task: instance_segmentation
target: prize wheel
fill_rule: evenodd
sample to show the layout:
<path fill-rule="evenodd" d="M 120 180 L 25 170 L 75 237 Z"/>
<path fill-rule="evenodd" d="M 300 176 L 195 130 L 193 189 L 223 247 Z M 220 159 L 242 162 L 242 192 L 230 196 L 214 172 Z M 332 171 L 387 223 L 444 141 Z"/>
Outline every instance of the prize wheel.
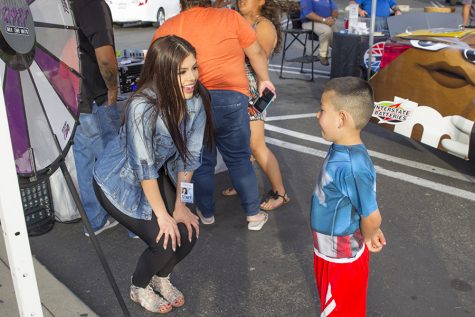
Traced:
<path fill-rule="evenodd" d="M 53 172 L 57 168 L 59 160 L 66 155 L 71 143 L 78 115 L 78 99 L 80 76 L 76 28 L 68 0 L 0 0 L 2 10 L 0 44 L 0 73 L 2 77 L 3 90 L 17 174 L 26 177 Z M 60 149 L 56 146 L 57 138 Z"/>

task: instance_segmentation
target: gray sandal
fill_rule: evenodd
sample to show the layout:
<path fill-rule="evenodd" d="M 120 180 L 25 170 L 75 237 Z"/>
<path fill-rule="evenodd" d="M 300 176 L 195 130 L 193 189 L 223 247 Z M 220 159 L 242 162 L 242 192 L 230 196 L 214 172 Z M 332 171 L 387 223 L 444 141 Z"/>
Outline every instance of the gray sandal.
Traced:
<path fill-rule="evenodd" d="M 183 306 L 185 302 L 184 297 L 181 291 L 179 291 L 176 287 L 171 284 L 170 279 L 170 274 L 166 277 L 161 277 L 154 275 L 151 280 L 150 285 L 154 291 L 160 293 L 162 297 L 170 303 L 174 308 Z"/>

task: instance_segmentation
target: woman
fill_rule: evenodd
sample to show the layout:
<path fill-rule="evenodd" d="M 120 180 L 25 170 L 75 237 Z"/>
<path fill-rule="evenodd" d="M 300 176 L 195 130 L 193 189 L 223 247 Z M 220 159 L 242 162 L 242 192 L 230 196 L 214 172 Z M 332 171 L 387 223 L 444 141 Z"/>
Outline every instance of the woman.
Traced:
<path fill-rule="evenodd" d="M 202 164 L 193 177 L 196 194 L 197 212 L 203 224 L 209 225 L 215 223 L 215 181 L 216 149 L 219 150 L 228 168 L 231 180 L 238 193 L 245 212 L 249 230 L 261 230 L 268 219 L 268 214 L 259 208 L 259 196 L 256 176 L 250 160 L 250 136 L 249 117 L 247 111 L 249 88 L 244 66 L 244 56 L 248 57 L 257 75 L 260 94 L 267 88 L 275 93 L 275 88 L 269 78 L 266 55 L 257 42 L 255 32 L 246 20 L 236 11 L 225 8 L 212 8 L 210 0 L 181 0 L 182 12 L 166 21 L 155 31 L 154 38 L 172 34 L 185 38 L 196 48 L 200 70 L 200 79 L 210 92 L 212 104 L 214 131 L 214 143 L 210 150 L 203 150 Z"/>
<path fill-rule="evenodd" d="M 289 198 L 284 187 L 278 161 L 265 142 L 264 131 L 264 126 L 265 114 L 259 113 L 251 105 L 248 109 L 251 121 L 250 126 L 251 131 L 250 144 L 252 154 L 271 183 L 272 189 L 266 193 L 260 206 L 261 209 L 268 211 L 276 209 L 289 201 Z M 278 7 L 274 0 L 239 0 L 238 7 L 241 14 L 252 26 L 256 31 L 257 41 L 265 52 L 268 59 L 280 46 L 281 40 L 280 23 L 279 18 L 280 16 Z M 246 69 L 249 82 L 250 96 L 249 100 L 251 101 L 258 97 L 256 76 L 250 64 L 246 62 Z M 235 188 L 228 188 L 221 193 L 226 196 L 236 194 Z"/>
<path fill-rule="evenodd" d="M 180 198 L 181 188 L 190 182 L 194 170 L 200 166 L 200 156 L 205 133 L 208 140 L 212 140 L 212 126 L 210 122 L 210 102 L 207 91 L 198 79 L 198 69 L 195 50 L 187 41 L 175 36 L 166 36 L 155 41 L 149 46 L 137 90 L 130 99 L 127 106 L 125 119 L 118 136 L 108 144 L 103 156 L 96 162 L 94 173 L 94 188 L 101 203 L 109 214 L 147 243 L 148 247 L 139 258 L 132 280 L 130 291 L 131 299 L 149 311 L 160 313 L 165 313 L 184 304 L 184 295 L 170 283 L 169 276 L 175 265 L 188 255 L 194 245 L 199 234 L 199 226 L 198 217 L 192 213 Z M 174 207 L 167 210 L 159 183 L 165 179 L 164 169 L 176 185 L 176 197 Z"/>

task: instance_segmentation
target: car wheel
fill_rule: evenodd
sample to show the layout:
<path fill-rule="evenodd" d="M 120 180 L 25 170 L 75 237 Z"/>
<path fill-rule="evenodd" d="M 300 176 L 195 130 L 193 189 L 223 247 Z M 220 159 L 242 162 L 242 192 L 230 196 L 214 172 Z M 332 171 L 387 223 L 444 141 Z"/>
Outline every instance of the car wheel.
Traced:
<path fill-rule="evenodd" d="M 165 21 L 165 12 L 163 8 L 160 8 L 157 13 L 157 22 L 153 23 L 153 25 L 154 27 L 158 27 L 164 23 Z"/>

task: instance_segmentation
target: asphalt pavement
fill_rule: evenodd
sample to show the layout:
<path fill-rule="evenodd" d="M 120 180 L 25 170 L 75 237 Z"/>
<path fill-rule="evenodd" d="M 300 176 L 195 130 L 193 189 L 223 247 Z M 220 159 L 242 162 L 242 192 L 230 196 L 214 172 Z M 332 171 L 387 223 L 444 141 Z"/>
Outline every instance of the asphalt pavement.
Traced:
<path fill-rule="evenodd" d="M 98 316 L 83 302 L 66 286 L 62 283 L 43 265 L 34 257 L 33 262 L 37 283 L 41 293 L 41 303 L 43 316 L 48 317 L 62 316 L 75 317 L 93 317 Z M 4 241 L 4 236 L 0 234 L 0 316 L 5 317 L 14 317 L 19 315 L 19 313 L 12 281 L 8 259 Z"/>
<path fill-rule="evenodd" d="M 187 297 L 185 307 L 171 311 L 170 316 L 316 316 L 319 309 L 312 268 L 312 239 L 308 221 L 310 198 L 322 160 L 319 153 L 328 147 L 307 136 L 319 137 L 319 129 L 311 113 L 316 110 L 323 86 L 328 78 L 318 78 L 313 82 L 294 80 L 279 80 L 274 72 L 271 76 L 277 87 L 278 98 L 269 110 L 268 135 L 271 148 L 279 160 L 291 202 L 270 213 L 270 219 L 260 232 L 247 231 L 245 218 L 237 197 L 223 197 L 218 193 L 229 184 L 227 173 L 217 175 L 216 199 L 216 225 L 202 226 L 199 241 L 190 255 L 176 267 L 172 279 Z M 475 314 L 473 296 L 475 257 L 473 230 L 475 224 L 474 201 L 440 191 L 435 184 L 442 184 L 473 193 L 474 182 L 463 178 L 475 176 L 473 165 L 436 151 L 370 124 L 362 136 L 371 150 L 397 158 L 426 163 L 435 170 L 442 169 L 451 171 L 463 179 L 440 175 L 382 158 L 374 158 L 378 171 L 378 193 L 388 245 L 382 253 L 372 256 L 370 281 L 368 292 L 368 316 L 469 316 Z M 52 231 L 44 235 L 30 238 L 33 255 L 99 316 L 119 316 L 121 311 L 90 242 L 84 237 L 81 224 L 57 224 Z M 151 316 L 128 299 L 128 288 L 137 258 L 145 247 L 142 241 L 128 238 L 126 230 L 120 226 L 100 234 L 99 240 L 132 316 Z M 268 187 L 260 171 L 256 168 L 262 194 Z M 427 179 L 436 187 L 417 185 Z M 411 182 L 411 176 L 420 181 Z"/>
<path fill-rule="evenodd" d="M 313 276 L 312 238 L 308 220 L 310 199 L 327 145 L 319 139 L 320 131 L 313 115 L 317 108 L 323 87 L 328 79 L 329 68 L 318 65 L 314 82 L 278 78 L 277 67 L 272 66 L 271 78 L 276 85 L 278 97 L 269 109 L 266 135 L 270 147 L 279 160 L 286 187 L 291 201 L 270 214 L 270 219 L 260 232 L 247 231 L 245 216 L 236 197 L 223 197 L 219 192 L 230 184 L 226 171 L 217 175 L 216 198 L 216 225 L 201 226 L 201 235 L 192 253 L 176 267 L 171 279 L 186 297 L 186 305 L 170 312 L 168 316 L 319 316 L 319 304 Z M 475 256 L 475 164 L 456 158 L 370 124 L 363 132 L 363 139 L 370 150 L 378 173 L 378 199 L 383 217 L 383 228 L 389 244 L 382 252 L 371 257 L 371 270 L 368 294 L 368 316 L 475 316 Z M 66 302 L 71 298 L 100 316 L 121 316 L 121 310 L 90 241 L 83 235 L 82 223 L 68 224 L 57 223 L 51 232 L 30 239 L 32 254 L 66 289 L 58 291 L 59 301 Z M 98 238 L 129 310 L 132 316 L 152 316 L 127 299 L 130 279 L 138 257 L 146 246 L 140 240 L 128 238 L 125 228 L 118 226 L 101 234 Z M 116 39 L 121 48 L 143 48 L 153 32 L 153 28 L 117 29 Z M 270 188 L 260 170 L 256 167 L 261 194 Z M 309 75 L 296 74 L 298 65 L 290 65 L 284 69 L 287 75 L 305 78 Z M 42 300 L 50 287 L 39 282 Z M 271 65 L 280 65 L 280 54 L 271 59 Z M 57 313 L 53 316 L 74 316 L 68 313 Z"/>

